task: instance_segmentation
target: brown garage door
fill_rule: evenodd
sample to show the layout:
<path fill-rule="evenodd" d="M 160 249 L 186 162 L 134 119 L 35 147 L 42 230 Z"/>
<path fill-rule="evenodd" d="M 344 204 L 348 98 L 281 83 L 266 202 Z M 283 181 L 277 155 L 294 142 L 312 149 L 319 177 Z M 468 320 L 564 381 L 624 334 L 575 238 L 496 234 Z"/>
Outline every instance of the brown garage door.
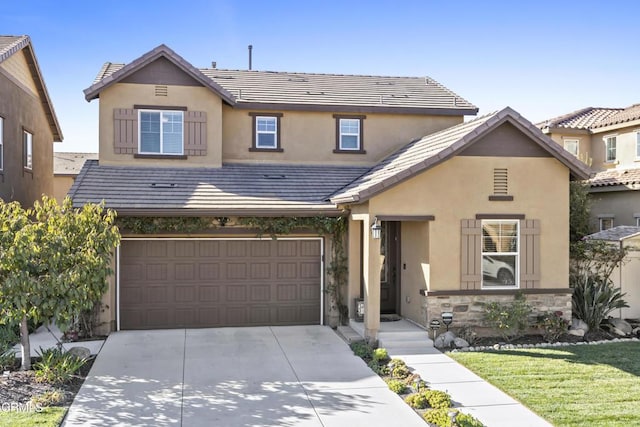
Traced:
<path fill-rule="evenodd" d="M 320 240 L 208 240 L 186 239 L 182 240 L 123 240 L 120 253 L 120 329 L 127 329 L 277 325 L 320 324 L 321 287 Z"/>

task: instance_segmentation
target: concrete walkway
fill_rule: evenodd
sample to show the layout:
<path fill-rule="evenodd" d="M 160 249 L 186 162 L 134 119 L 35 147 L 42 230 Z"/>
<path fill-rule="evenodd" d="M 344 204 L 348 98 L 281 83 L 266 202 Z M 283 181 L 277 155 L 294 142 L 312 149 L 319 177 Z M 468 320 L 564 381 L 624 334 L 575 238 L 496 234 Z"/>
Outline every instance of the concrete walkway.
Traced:
<path fill-rule="evenodd" d="M 71 406 L 63 426 L 143 425 L 156 426 L 316 426 L 330 427 L 349 426 L 425 426 L 424 422 L 368 368 L 330 328 L 319 326 L 234 328 L 116 332 L 110 335 L 94 363 L 91 372 Z"/>
<path fill-rule="evenodd" d="M 489 427 L 550 427 L 549 423 L 517 401 L 487 382 L 434 347 L 431 340 L 426 341 L 424 337 L 427 331 L 410 322 L 403 320 L 397 322 L 381 323 L 380 344 L 386 348 L 391 357 L 399 358 L 405 361 L 407 365 L 434 389 L 446 391 L 451 395 L 455 407 L 464 412 L 472 415 Z M 387 338 L 383 341 L 383 337 L 387 337 L 390 331 L 398 333 L 398 339 L 394 341 Z M 411 344 L 408 337 L 414 337 L 418 340 L 424 340 Z M 359 329 L 356 324 L 356 334 Z"/>
<path fill-rule="evenodd" d="M 29 335 L 30 345 L 30 353 L 33 358 L 40 355 L 42 349 L 47 349 L 56 347 L 62 340 L 63 334 L 56 325 L 50 325 L 48 330 L 46 326 L 41 326 L 35 331 Z M 63 349 L 68 351 L 70 349 L 74 347 L 84 347 L 88 349 L 92 355 L 96 355 L 100 350 L 105 340 L 92 340 L 88 341 L 66 342 L 62 344 Z M 17 356 L 20 357 L 21 351 L 20 344 L 16 344 L 13 349 Z"/>

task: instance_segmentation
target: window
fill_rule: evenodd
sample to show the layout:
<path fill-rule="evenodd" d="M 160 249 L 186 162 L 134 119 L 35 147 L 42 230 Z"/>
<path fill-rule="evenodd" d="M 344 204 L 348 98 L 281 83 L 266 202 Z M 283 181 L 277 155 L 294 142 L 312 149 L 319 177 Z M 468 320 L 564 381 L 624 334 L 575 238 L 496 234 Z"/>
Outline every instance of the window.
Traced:
<path fill-rule="evenodd" d="M 336 148 L 333 152 L 342 153 L 358 153 L 362 154 L 366 153 L 363 147 L 363 120 L 367 116 L 351 116 L 333 115 L 336 120 Z"/>
<path fill-rule="evenodd" d="M 599 221 L 600 231 L 602 231 L 610 229 L 614 227 L 614 217 L 612 216 L 601 216 L 600 218 L 599 216 Z"/>
<path fill-rule="evenodd" d="M 640 227 L 640 216 L 636 216 L 635 219 L 636 224 L 634 224 L 638 227 Z"/>
<path fill-rule="evenodd" d="M 271 151 L 282 152 L 280 137 L 280 117 L 282 117 L 281 113 L 266 114 L 264 113 L 248 113 L 253 119 L 253 130 L 252 145 L 249 151 Z"/>
<path fill-rule="evenodd" d="M 3 171 L 3 161 L 4 155 L 3 157 L 4 140 L 3 123 L 4 119 L 0 116 L 0 172 Z"/>
<path fill-rule="evenodd" d="M 179 155 L 183 155 L 183 111 L 165 111 L 139 110 L 140 133 L 139 142 L 139 153 L 144 154 L 158 154 Z"/>
<path fill-rule="evenodd" d="M 27 131 L 23 131 L 23 165 L 24 169 L 31 171 L 33 168 L 33 135 Z"/>
<path fill-rule="evenodd" d="M 519 220 L 482 220 L 482 288 L 514 288 L 518 287 L 519 279 L 518 281 L 519 274 L 518 270 L 519 262 Z"/>
<path fill-rule="evenodd" d="M 614 162 L 616 159 L 616 149 L 617 137 L 615 136 L 604 137 L 605 143 L 605 161 L 608 162 Z"/>
<path fill-rule="evenodd" d="M 636 134 L 636 159 L 640 159 L 640 131 L 637 131 Z"/>
<path fill-rule="evenodd" d="M 579 148 L 579 140 L 577 139 L 565 139 L 564 142 L 564 147 L 566 151 L 573 155 L 577 157 L 578 156 Z"/>

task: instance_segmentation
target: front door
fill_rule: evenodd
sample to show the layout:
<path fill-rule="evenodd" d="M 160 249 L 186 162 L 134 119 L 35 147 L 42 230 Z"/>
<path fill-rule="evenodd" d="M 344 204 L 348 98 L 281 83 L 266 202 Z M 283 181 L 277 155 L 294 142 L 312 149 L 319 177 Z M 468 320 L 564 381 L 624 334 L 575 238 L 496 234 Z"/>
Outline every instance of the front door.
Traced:
<path fill-rule="evenodd" d="M 381 281 L 381 297 L 380 306 L 381 314 L 399 314 L 399 292 L 400 288 L 398 263 L 400 258 L 399 255 L 399 236 L 400 222 L 395 222 L 384 221 L 380 224 L 382 225 L 380 244 L 381 242 L 381 257 L 382 263 L 380 279 Z"/>

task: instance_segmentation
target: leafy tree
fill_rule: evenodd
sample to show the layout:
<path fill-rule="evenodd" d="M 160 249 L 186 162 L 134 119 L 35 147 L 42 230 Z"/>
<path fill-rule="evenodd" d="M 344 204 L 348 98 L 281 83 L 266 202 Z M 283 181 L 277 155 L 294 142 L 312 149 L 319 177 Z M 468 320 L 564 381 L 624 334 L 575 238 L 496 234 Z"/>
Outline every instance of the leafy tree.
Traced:
<path fill-rule="evenodd" d="M 590 233 L 590 205 L 589 186 L 583 182 L 574 181 L 570 183 L 570 242 L 577 242 Z"/>
<path fill-rule="evenodd" d="M 22 369 L 30 369 L 30 348 L 27 324 L 28 320 L 39 322 L 53 320 L 62 330 L 66 330 L 81 311 L 89 309 L 102 298 L 108 287 L 107 277 L 112 273 L 110 266 L 113 249 L 119 244 L 120 234 L 114 223 L 115 212 L 104 209 L 104 205 L 86 204 L 82 209 L 74 209 L 68 197 L 61 206 L 53 199 L 43 196 L 42 202 L 35 202 L 33 209 L 24 210 L 19 204 L 0 202 L 0 228 L 3 232 L 0 241 L 0 321 L 6 323 L 20 323 L 22 358 Z"/>

